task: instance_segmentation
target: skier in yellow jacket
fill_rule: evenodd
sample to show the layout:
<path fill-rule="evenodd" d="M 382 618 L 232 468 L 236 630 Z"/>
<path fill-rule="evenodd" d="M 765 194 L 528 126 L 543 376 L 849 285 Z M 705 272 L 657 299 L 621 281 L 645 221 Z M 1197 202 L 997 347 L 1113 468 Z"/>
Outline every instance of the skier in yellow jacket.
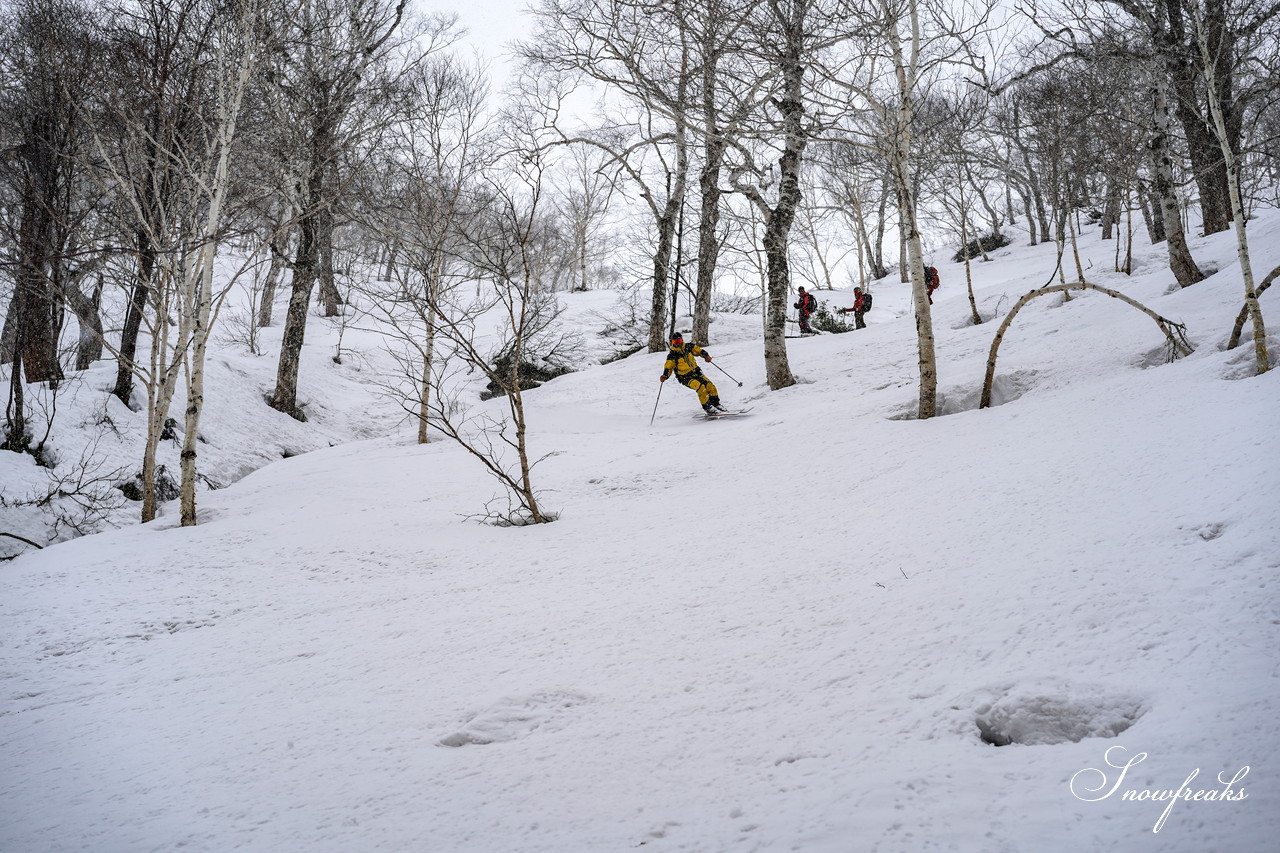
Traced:
<path fill-rule="evenodd" d="M 675 332 L 671 337 L 668 355 L 660 381 L 665 382 L 673 372 L 680 383 L 695 390 L 704 411 L 709 415 L 727 411 L 721 404 L 716 387 L 702 372 L 696 361 L 700 356 L 708 363 L 712 361 L 711 355 L 693 342 L 685 343 L 681 332 Z"/>

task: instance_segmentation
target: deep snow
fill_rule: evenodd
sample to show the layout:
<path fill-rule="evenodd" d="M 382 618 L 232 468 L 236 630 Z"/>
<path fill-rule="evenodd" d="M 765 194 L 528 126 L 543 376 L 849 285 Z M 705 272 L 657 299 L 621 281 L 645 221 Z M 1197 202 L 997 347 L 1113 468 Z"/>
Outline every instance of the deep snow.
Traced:
<path fill-rule="evenodd" d="M 201 498 L 201 525 L 182 530 L 174 517 L 67 542 L 0 565 L 0 735 L 7 766 L 0 792 L 0 850 L 608 851 L 1192 851 L 1271 851 L 1280 832 L 1277 609 L 1280 371 L 1253 377 L 1251 348 L 1221 349 L 1242 297 L 1231 234 L 1195 241 L 1197 259 L 1222 271 L 1188 290 L 1173 290 L 1158 247 L 1141 250 L 1133 278 L 1109 273 L 1114 244 L 1085 238 L 1090 281 L 1119 289 L 1187 327 L 1197 352 L 1165 365 L 1163 338 L 1149 318 L 1098 293 L 1040 299 L 1022 312 L 1000 350 L 996 407 L 975 409 L 994 323 L 968 326 L 961 266 L 944 262 L 935 312 L 944 416 L 917 422 L 914 329 L 903 285 L 879 285 L 868 330 L 787 342 L 798 385 L 775 393 L 764 387 L 758 318 L 719 314 L 708 349 L 745 387 L 708 368 L 727 402 L 754 407 L 747 418 L 698 421 L 693 393 L 668 382 L 650 426 L 662 356 L 643 354 L 562 377 L 527 395 L 538 484 L 557 523 L 511 530 L 470 520 L 498 488 L 457 446 L 413 444 L 411 427 L 385 434 L 398 415 L 368 387 L 378 359 L 371 339 L 350 338 L 368 357 L 332 365 L 332 330 L 313 324 L 304 379 L 323 416 L 299 426 L 260 405 L 273 364 L 226 351 L 206 430 L 211 447 L 319 447 L 363 429 L 376 436 L 282 460 Z M 980 303 L 988 317 L 1049 278 L 1053 248 L 1016 245 L 974 268 Z M 1168 802 L 1122 800 L 1125 791 L 1178 789 L 1219 791 L 1247 765 L 1232 787 L 1245 800 L 1177 801 L 1154 833 Z M 1280 218 L 1273 211 L 1250 226 L 1259 271 L 1280 264 Z M 614 297 L 591 292 L 564 297 L 583 332 Z M 229 481 L 263 461 L 207 453 Z M 1145 753 L 1121 781 L 1114 767 Z"/>

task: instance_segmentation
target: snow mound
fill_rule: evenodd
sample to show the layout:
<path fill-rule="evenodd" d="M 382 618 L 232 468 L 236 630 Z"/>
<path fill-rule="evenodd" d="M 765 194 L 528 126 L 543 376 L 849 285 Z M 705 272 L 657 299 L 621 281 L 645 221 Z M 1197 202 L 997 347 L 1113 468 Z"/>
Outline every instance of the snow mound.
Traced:
<path fill-rule="evenodd" d="M 525 696 L 503 698 L 485 710 L 474 715 L 459 730 L 440 739 L 441 746 L 457 747 L 473 744 L 488 744 L 518 740 L 540 729 L 554 729 L 567 711 L 588 700 L 585 696 L 572 692 L 544 690 Z"/>
<path fill-rule="evenodd" d="M 975 720 L 983 742 L 997 746 L 1016 745 L 1047 745 L 1081 741 L 1088 738 L 1114 737 L 1130 728 L 1147 710 L 1143 700 L 1133 695 L 1112 692 L 1109 688 L 1056 682 L 1017 685 L 994 691 L 996 698 L 977 707 Z"/>

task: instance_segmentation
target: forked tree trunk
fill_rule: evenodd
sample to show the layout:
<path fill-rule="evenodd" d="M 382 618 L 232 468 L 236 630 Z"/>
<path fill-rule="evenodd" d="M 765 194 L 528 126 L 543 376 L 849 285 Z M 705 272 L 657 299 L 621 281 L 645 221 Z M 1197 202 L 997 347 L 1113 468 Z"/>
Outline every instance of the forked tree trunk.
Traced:
<path fill-rule="evenodd" d="M 293 269 L 291 296 L 284 326 L 275 389 L 269 402 L 270 406 L 299 420 L 305 419 L 297 403 L 297 387 L 301 356 L 311 295 L 322 270 L 325 234 L 332 238 L 332 216 L 329 208 L 328 187 L 325 180 L 326 160 L 335 147 L 331 117 L 321 116 L 316 119 L 311 131 L 307 169 L 304 180 L 305 196 L 302 201 L 303 212 L 298 221 L 298 247 Z"/>

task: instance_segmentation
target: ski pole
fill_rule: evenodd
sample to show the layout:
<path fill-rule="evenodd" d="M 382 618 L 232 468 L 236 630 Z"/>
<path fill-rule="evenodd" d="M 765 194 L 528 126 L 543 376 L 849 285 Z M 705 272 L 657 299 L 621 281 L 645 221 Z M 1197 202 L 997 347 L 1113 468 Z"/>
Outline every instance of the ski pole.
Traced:
<path fill-rule="evenodd" d="M 665 382 L 660 382 L 658 394 L 655 400 L 655 404 L 653 412 L 651 416 L 650 426 L 653 424 L 661 394 L 662 387 L 665 385 Z"/>
<path fill-rule="evenodd" d="M 715 366 L 723 373 L 729 378 L 736 383 L 739 388 L 743 387 L 743 383 L 730 375 L 730 374 L 713 361 L 712 362 L 713 366 Z"/>

